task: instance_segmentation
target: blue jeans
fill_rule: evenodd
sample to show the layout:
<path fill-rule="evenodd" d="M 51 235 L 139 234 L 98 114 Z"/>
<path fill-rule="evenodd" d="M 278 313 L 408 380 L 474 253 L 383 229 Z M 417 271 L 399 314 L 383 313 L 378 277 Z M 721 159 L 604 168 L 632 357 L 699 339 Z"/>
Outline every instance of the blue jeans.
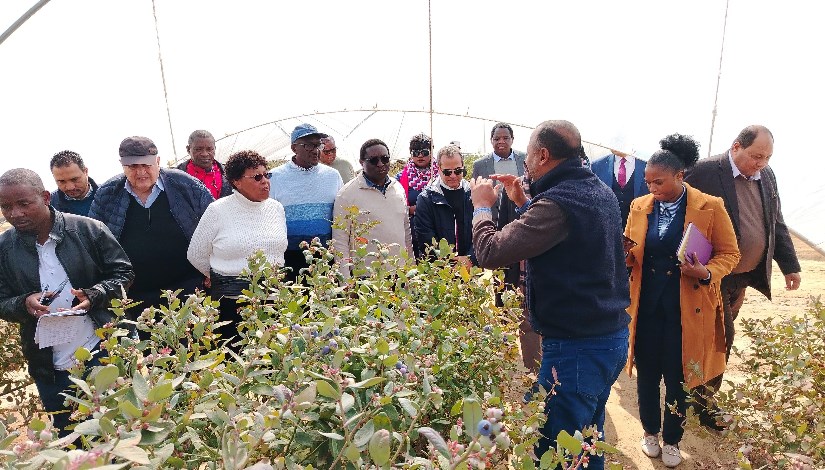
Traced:
<path fill-rule="evenodd" d="M 586 427 L 595 425 L 600 432 L 604 433 L 605 408 L 612 386 L 625 366 L 628 353 L 628 331 L 626 327 L 620 331 L 606 336 L 576 339 L 542 338 L 542 361 L 538 381 L 548 391 L 553 383 L 553 368 L 560 384 L 555 387 L 555 395 L 549 396 L 545 411 L 548 415 L 548 419 L 541 431 L 542 436 L 536 447 L 536 454 L 539 458 L 545 451 L 556 446 L 556 438 L 560 431 L 564 430 L 571 434 Z M 591 455 L 588 470 L 600 470 L 604 468 L 604 458 Z"/>
<path fill-rule="evenodd" d="M 68 371 L 62 370 L 54 370 L 54 381 L 46 379 L 35 379 L 36 386 L 45 411 L 51 414 L 53 418 L 54 426 L 58 431 L 60 437 L 64 437 L 70 434 L 70 431 L 65 428 L 71 423 L 70 418 L 72 407 L 63 406 L 66 399 L 63 394 L 73 394 L 73 390 L 69 388 L 74 385 L 69 379 L 70 375 Z M 86 364 L 86 370 L 83 378 L 85 379 L 92 367 L 101 365 L 100 358 L 107 356 L 105 351 L 99 351 L 97 347 L 91 352 L 97 352 Z"/>

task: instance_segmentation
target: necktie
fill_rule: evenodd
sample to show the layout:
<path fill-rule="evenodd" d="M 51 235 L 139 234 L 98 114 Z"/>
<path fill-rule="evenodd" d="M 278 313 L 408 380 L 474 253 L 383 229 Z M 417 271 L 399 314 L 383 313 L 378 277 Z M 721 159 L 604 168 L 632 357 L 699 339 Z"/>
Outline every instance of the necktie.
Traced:
<path fill-rule="evenodd" d="M 617 180 L 619 185 L 623 190 L 627 182 L 626 159 L 627 158 L 622 157 L 620 163 L 618 171 L 618 176 Z"/>

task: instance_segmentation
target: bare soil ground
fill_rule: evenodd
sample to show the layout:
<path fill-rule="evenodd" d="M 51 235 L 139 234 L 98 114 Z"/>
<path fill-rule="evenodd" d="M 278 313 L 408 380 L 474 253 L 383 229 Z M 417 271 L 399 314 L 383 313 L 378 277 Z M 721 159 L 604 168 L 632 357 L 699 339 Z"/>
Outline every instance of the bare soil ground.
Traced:
<path fill-rule="evenodd" d="M 816 297 L 825 293 L 825 257 L 802 242 L 794 240 L 802 267 L 802 283 L 797 291 L 786 291 L 784 279 L 778 268 L 774 263 L 772 283 L 773 302 L 767 299 L 755 290 L 749 289 L 737 323 L 741 322 L 741 318 L 780 318 L 803 312 L 812 296 Z M 660 459 L 650 459 L 642 453 L 639 443 L 643 433 L 639 419 L 635 377 L 629 378 L 624 372 L 615 384 L 608 404 L 605 428 L 606 440 L 617 447 L 623 454 L 618 459 L 626 469 L 666 469 Z M 716 436 L 700 436 L 688 429 L 680 446 L 684 460 L 678 468 L 686 470 L 695 469 L 737 469 L 736 447 Z M 725 378 L 735 379 L 739 360 L 732 356 Z M 737 335 L 735 346 L 741 349 L 748 348 L 745 339 Z"/>

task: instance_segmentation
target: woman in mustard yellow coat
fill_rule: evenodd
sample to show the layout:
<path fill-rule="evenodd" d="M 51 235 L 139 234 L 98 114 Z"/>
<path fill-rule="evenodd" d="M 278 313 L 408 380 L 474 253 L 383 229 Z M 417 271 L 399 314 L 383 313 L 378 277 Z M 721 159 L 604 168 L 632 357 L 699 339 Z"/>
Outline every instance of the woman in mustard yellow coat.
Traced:
<path fill-rule="evenodd" d="M 693 388 L 720 374 L 725 369 L 725 339 L 720 282 L 736 265 L 740 257 L 732 224 L 721 199 L 698 191 L 683 182 L 685 169 L 698 160 L 698 145 L 691 137 L 674 134 L 660 141 L 661 147 L 647 162 L 644 177 L 650 193 L 632 201 L 625 236 L 638 243 L 628 251 L 627 264 L 631 267 L 630 282 L 631 301 L 628 312 L 631 317 L 627 373 L 636 365 L 640 417 L 645 433 L 640 445 L 647 456 L 657 457 L 661 454 L 663 463 L 669 467 L 678 466 L 682 459 L 678 446 L 683 434 L 683 419 L 686 409 L 686 396 L 683 385 Z M 685 229 L 691 221 L 714 247 L 710 259 L 705 266 L 689 252 L 685 262 L 680 264 L 677 259 L 677 250 Z M 678 415 L 665 408 L 663 420 L 659 386 L 661 379 L 666 383 L 665 404 L 676 403 Z M 663 446 L 658 443 L 661 429 Z"/>

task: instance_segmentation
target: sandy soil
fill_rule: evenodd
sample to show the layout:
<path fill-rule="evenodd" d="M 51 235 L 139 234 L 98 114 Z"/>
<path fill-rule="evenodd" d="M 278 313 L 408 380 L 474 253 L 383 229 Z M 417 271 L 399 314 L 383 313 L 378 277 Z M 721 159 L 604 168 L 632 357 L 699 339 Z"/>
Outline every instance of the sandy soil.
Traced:
<path fill-rule="evenodd" d="M 743 318 L 775 318 L 801 313 L 806 307 L 811 296 L 815 297 L 825 293 L 825 257 L 801 243 L 795 243 L 802 267 L 802 283 L 797 291 L 786 291 L 784 280 L 778 267 L 774 265 L 772 284 L 772 303 L 755 290 L 749 289 L 737 323 Z M 614 386 L 608 405 L 605 427 L 606 440 L 617 447 L 623 454 L 618 459 L 626 469 L 665 469 L 660 459 L 650 459 L 641 452 L 639 442 L 643 433 L 639 419 L 635 377 L 630 379 L 624 372 Z M 684 460 L 678 468 L 686 470 L 695 469 L 738 469 L 736 462 L 736 447 L 724 442 L 722 438 L 714 436 L 700 436 L 688 429 L 680 446 Z M 738 360 L 732 356 L 726 376 L 735 378 Z M 735 346 L 742 349 L 747 347 L 746 340 L 737 336 Z"/>

